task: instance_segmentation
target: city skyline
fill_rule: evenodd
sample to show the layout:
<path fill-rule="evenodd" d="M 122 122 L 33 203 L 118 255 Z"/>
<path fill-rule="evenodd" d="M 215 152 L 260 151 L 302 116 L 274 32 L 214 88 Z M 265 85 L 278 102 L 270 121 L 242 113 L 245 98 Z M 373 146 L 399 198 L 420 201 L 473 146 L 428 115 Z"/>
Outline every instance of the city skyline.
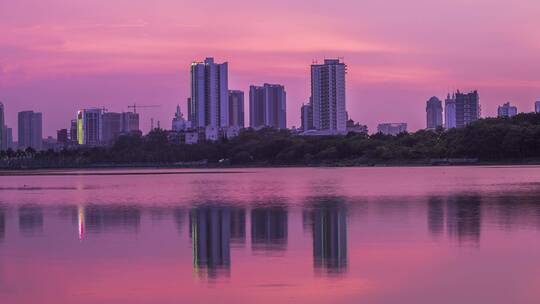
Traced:
<path fill-rule="evenodd" d="M 496 116 L 497 106 L 509 100 L 524 112 L 532 108 L 531 103 L 539 99 L 540 84 L 534 71 L 539 69 L 537 57 L 539 47 L 534 29 L 538 28 L 537 12 L 540 4 L 534 1 L 519 1 L 525 4 L 509 8 L 501 3 L 486 5 L 486 1 L 427 3 L 417 0 L 407 3 L 394 3 L 391 10 L 385 4 L 347 1 L 335 7 L 330 2 L 310 7 L 304 0 L 286 4 L 289 10 L 276 19 L 265 18 L 277 14 L 277 7 L 262 11 L 245 1 L 215 2 L 211 1 L 175 3 L 161 0 L 149 7 L 145 5 L 126 5 L 122 2 L 107 4 L 107 11 L 103 10 L 103 1 L 88 3 L 71 3 L 60 0 L 47 1 L 47 16 L 24 8 L 44 6 L 41 1 L 27 0 L 25 5 L 18 3 L 4 3 L 0 12 L 1 54 L 0 99 L 8 108 L 7 126 L 15 126 L 14 113 L 29 109 L 44 113 L 44 135 L 54 135 L 79 108 L 107 105 L 114 112 L 125 111 L 128 104 L 162 104 L 161 108 L 146 110 L 141 121 L 142 130 L 148 131 L 151 118 L 168 123 L 171 110 L 189 96 L 189 75 L 185 67 L 203 56 L 214 56 L 218 62 L 229 61 L 229 87 L 247 92 L 250 84 L 267 82 L 284 84 L 288 93 L 288 126 L 299 126 L 300 105 L 309 98 L 309 65 L 316 59 L 343 57 L 348 66 L 347 106 L 350 117 L 373 130 L 379 121 L 408 121 L 411 131 L 424 127 L 424 113 L 416 110 L 431 96 L 442 97 L 458 88 L 464 91 L 476 89 L 481 93 L 486 116 Z M 66 110 L 49 115 L 45 114 L 49 108 Z M 195 13 L 202 9 L 209 12 L 202 18 Z M 452 21 L 454 15 L 460 15 L 460 25 Z M 509 20 L 501 24 L 495 20 Z"/>

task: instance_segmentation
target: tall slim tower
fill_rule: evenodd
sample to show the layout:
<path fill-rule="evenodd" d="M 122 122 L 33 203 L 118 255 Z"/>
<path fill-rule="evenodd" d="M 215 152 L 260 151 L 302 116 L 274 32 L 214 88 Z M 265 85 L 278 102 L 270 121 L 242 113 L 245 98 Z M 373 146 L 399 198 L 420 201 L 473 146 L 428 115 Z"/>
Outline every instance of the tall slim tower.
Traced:
<path fill-rule="evenodd" d="M 42 146 L 42 113 L 39 113 L 31 111 L 23 111 L 18 113 L 18 142 L 19 148 L 24 149 L 30 147 L 36 150 L 40 150 Z"/>
<path fill-rule="evenodd" d="M 102 140 L 102 109 L 94 108 L 92 109 L 85 109 L 78 111 L 77 116 L 77 140 L 80 145 L 99 145 Z"/>
<path fill-rule="evenodd" d="M 477 91 L 474 91 L 466 94 L 458 91 L 455 95 L 456 105 L 456 127 L 461 128 L 466 126 L 475 121 L 479 119 L 480 115 L 480 110 L 479 95 Z"/>
<path fill-rule="evenodd" d="M 7 150 L 7 143 L 5 131 L 6 126 L 5 125 L 4 110 L 4 106 L 2 102 L 0 102 L 0 150 Z"/>
<path fill-rule="evenodd" d="M 250 86 L 250 125 L 252 128 L 271 127 L 279 129 L 283 129 L 286 128 L 286 94 L 284 86 L 277 84 L 268 84 L 266 83 L 262 86 Z"/>
<path fill-rule="evenodd" d="M 453 93 L 452 96 L 449 93 L 445 101 L 445 107 L 444 111 L 445 117 L 445 129 L 457 128 L 456 127 L 456 107 L 455 96 Z"/>
<path fill-rule="evenodd" d="M 426 102 L 426 120 L 427 129 L 433 130 L 443 125 L 443 118 L 442 116 L 443 112 L 442 103 L 440 99 L 434 96 Z"/>
<path fill-rule="evenodd" d="M 239 90 L 229 90 L 229 120 L 230 126 L 244 128 L 244 92 Z"/>
<path fill-rule="evenodd" d="M 219 64 L 215 63 L 213 58 L 207 58 L 202 62 L 193 62 L 191 66 L 191 96 L 188 116 L 192 121 L 193 127 L 225 127 L 229 126 L 229 111 L 228 107 L 229 103 L 228 94 L 228 62 Z"/>
<path fill-rule="evenodd" d="M 313 120 L 314 128 L 318 130 L 327 130 L 333 132 L 346 132 L 346 125 L 347 117 L 346 110 L 345 83 L 346 65 L 337 59 L 325 59 L 324 64 L 313 64 L 311 67 L 311 94 L 313 109 Z"/>

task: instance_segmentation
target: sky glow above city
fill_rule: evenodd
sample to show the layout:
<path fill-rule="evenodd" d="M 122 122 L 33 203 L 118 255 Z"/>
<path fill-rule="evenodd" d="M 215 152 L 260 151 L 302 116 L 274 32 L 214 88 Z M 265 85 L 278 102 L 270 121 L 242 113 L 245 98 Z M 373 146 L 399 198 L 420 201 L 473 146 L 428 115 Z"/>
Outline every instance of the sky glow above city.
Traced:
<path fill-rule="evenodd" d="M 310 99 L 310 65 L 314 60 L 341 57 L 348 66 L 347 83 L 347 107 L 350 117 L 374 130 L 378 122 L 408 122 L 410 131 L 425 127 L 425 102 L 433 95 L 443 99 L 449 90 L 479 90 L 483 116 L 495 116 L 498 105 L 510 101 L 521 113 L 534 110 L 534 101 L 540 99 L 540 2 L 536 0 L 439 0 L 379 1 L 347 0 L 330 1 L 306 0 L 243 1 L 169 0 L 105 0 L 83 1 L 53 0 L 0 1 L 0 99 L 6 106 L 6 123 L 16 131 L 16 112 L 24 110 L 43 111 L 43 136 L 54 136 L 57 129 L 68 128 L 78 109 L 86 107 L 104 107 L 112 111 L 126 111 L 129 104 L 162 105 L 158 108 L 140 109 L 142 131 L 148 131 L 151 117 L 160 122 L 162 127 L 169 128 L 177 103 L 186 111 L 186 99 L 189 95 L 189 64 L 213 56 L 217 62 L 229 61 L 229 88 L 244 90 L 247 104 L 249 84 L 277 83 L 285 86 L 287 93 L 287 119 L 289 127 L 300 125 L 300 105 Z"/>

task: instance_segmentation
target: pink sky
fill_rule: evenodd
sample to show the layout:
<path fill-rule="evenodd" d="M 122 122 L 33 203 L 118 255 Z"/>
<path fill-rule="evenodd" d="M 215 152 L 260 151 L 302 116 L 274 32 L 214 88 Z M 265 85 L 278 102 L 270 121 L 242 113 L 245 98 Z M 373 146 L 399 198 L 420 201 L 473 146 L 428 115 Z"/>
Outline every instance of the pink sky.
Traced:
<path fill-rule="evenodd" d="M 53 135 L 57 129 L 68 127 L 78 108 L 103 105 L 111 111 L 127 110 L 127 104 L 159 104 L 160 108 L 141 110 L 143 130 L 148 131 L 151 116 L 168 129 L 177 103 L 185 110 L 185 100 L 189 94 L 189 63 L 210 56 L 229 63 L 229 87 L 247 91 L 249 84 L 278 83 L 285 85 L 288 95 L 288 126 L 299 126 L 299 105 L 309 99 L 309 66 L 314 59 L 342 57 L 348 65 L 347 86 L 347 106 L 350 116 L 374 130 L 379 122 L 408 122 L 412 131 L 425 126 L 425 101 L 434 95 L 443 98 L 449 89 L 479 90 L 484 117 L 495 115 L 497 105 L 510 101 L 521 111 L 532 111 L 534 100 L 540 100 L 540 3 L 536 0 L 518 0 L 511 2 L 500 0 L 411 0 L 407 1 L 355 0 L 321 1 L 317 0 L 229 1 L 187 0 L 104 0 L 82 1 L 54 0 L 0 1 L 0 100 L 5 104 L 7 125 L 15 127 L 17 111 L 31 109 L 44 112 L 44 135 Z"/>

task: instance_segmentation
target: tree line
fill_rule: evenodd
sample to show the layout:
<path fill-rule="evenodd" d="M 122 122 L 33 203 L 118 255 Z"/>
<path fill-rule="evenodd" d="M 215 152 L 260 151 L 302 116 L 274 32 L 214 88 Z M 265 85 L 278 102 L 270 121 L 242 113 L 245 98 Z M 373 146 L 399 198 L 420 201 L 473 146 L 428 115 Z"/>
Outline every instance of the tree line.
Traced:
<path fill-rule="evenodd" d="M 270 128 L 260 130 L 244 129 L 237 137 L 214 142 L 203 142 L 193 145 L 175 144 L 168 140 L 169 131 L 156 129 L 144 136 L 136 134 L 122 136 L 110 147 L 82 147 L 57 151 L 34 151 L 30 149 L 23 151 L 0 151 L 0 159 L 4 160 L 4 168 L 7 159 L 24 159 L 26 163 L 53 167 L 109 164 L 116 165 L 143 164 L 168 164 L 206 161 L 210 164 L 251 165 L 270 165 L 371 164 L 390 162 L 420 162 L 432 159 L 451 158 L 476 158 L 482 161 L 494 161 L 517 160 L 540 158 L 540 114 L 532 113 L 525 113 L 509 118 L 491 118 L 481 119 L 464 128 L 445 130 L 422 130 L 412 133 L 403 133 L 396 136 L 377 134 L 370 135 L 358 133 L 350 133 L 345 136 L 296 136 L 288 130 L 278 130 Z"/>

